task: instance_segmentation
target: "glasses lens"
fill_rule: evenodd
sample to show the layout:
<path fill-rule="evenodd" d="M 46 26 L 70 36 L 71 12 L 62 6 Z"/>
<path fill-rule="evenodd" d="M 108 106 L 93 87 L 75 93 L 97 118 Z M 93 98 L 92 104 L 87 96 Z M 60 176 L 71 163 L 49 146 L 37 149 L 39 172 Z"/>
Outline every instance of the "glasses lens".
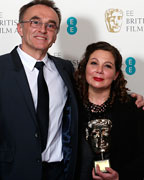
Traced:
<path fill-rule="evenodd" d="M 34 21 L 33 19 L 31 22 L 31 26 L 35 28 L 39 28 L 41 26 L 41 22 L 37 20 Z"/>
<path fill-rule="evenodd" d="M 47 30 L 54 31 L 57 29 L 56 25 L 52 23 L 48 23 L 47 26 Z"/>

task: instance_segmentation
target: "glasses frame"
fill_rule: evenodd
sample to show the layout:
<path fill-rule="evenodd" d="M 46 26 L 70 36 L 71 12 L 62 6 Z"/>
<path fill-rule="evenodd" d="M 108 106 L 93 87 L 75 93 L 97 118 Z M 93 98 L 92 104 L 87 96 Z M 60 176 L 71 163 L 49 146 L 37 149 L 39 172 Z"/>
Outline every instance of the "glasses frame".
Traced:
<path fill-rule="evenodd" d="M 47 23 L 43 23 L 41 21 L 37 20 L 31 20 L 33 19 L 30 20 L 20 21 L 20 24 L 26 23 L 30 23 L 30 26 L 34 28 L 38 28 L 37 29 L 42 27 L 43 24 L 44 24 L 46 29 L 48 30 L 46 31 L 50 31 L 54 32 L 58 30 L 58 28 L 55 23 L 51 22 Z M 50 28 L 50 25 L 54 25 L 55 28 Z M 37 24 L 33 23 L 36 22 L 37 22 Z"/>

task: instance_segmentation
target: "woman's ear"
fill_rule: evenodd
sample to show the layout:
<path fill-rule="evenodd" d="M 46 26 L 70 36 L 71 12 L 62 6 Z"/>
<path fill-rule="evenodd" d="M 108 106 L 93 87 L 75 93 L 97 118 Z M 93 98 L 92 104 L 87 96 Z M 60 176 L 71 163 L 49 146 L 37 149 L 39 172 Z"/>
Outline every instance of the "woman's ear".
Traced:
<path fill-rule="evenodd" d="M 116 72 L 116 74 L 114 78 L 114 80 L 116 80 L 119 74 L 119 72 Z"/>

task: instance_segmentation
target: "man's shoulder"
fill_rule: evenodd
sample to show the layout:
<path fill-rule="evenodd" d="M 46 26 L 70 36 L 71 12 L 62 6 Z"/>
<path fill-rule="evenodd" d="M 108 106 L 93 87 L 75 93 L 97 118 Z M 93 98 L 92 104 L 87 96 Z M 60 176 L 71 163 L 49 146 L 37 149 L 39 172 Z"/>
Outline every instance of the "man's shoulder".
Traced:
<path fill-rule="evenodd" d="M 0 54 L 0 59 L 2 59 L 9 56 L 10 54 L 11 53 L 6 53 L 1 55 Z"/>
<path fill-rule="evenodd" d="M 4 54 L 0 55 L 0 59 L 4 59 L 10 57 L 12 52 L 16 52 L 17 45 L 12 51 Z"/>
<path fill-rule="evenodd" d="M 48 54 L 49 58 L 53 60 L 65 62 L 72 62 L 70 60 L 66 59 L 56 56 L 55 56 Z"/>
<path fill-rule="evenodd" d="M 6 63 L 10 57 L 10 53 L 5 54 L 1 55 L 0 56 L 0 64 Z"/>
<path fill-rule="evenodd" d="M 0 56 L 0 67 L 1 71 L 6 69 L 10 67 L 11 67 L 12 63 L 12 59 L 16 57 L 14 56 L 17 56 L 17 52 L 16 48 L 18 47 L 15 47 L 11 52 L 1 55 Z"/>
<path fill-rule="evenodd" d="M 73 69 L 74 67 L 71 61 L 67 59 L 63 59 L 63 58 L 50 55 L 48 55 L 50 59 L 54 61 L 54 63 L 60 64 L 65 67 L 68 67 Z"/>

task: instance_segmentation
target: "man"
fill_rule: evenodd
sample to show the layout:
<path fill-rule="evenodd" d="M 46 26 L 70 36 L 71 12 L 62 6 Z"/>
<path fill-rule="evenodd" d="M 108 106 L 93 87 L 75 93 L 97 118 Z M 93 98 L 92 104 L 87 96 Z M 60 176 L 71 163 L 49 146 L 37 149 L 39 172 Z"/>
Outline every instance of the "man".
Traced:
<path fill-rule="evenodd" d="M 14 48 L 11 53 L 4 55 L 0 57 L 0 129 L 0 180 L 57 180 L 55 179 L 61 180 L 65 179 L 70 180 L 74 179 L 75 168 L 76 164 L 77 141 L 78 135 L 77 136 L 78 110 L 72 82 L 73 80 L 73 67 L 70 61 L 63 60 L 52 56 L 46 53 L 55 41 L 59 30 L 61 18 L 60 11 L 55 5 L 53 1 L 45 0 L 37 0 L 24 5 L 20 10 L 19 21 L 17 28 L 19 35 L 21 36 L 22 42 L 20 46 Z M 37 111 L 38 102 L 37 95 L 38 97 L 37 80 L 39 71 L 35 66 L 36 62 L 41 62 L 44 61 L 44 78 L 48 87 L 49 97 L 49 121 L 46 147 L 43 151 L 42 148 L 41 133 L 36 113 Z"/>

